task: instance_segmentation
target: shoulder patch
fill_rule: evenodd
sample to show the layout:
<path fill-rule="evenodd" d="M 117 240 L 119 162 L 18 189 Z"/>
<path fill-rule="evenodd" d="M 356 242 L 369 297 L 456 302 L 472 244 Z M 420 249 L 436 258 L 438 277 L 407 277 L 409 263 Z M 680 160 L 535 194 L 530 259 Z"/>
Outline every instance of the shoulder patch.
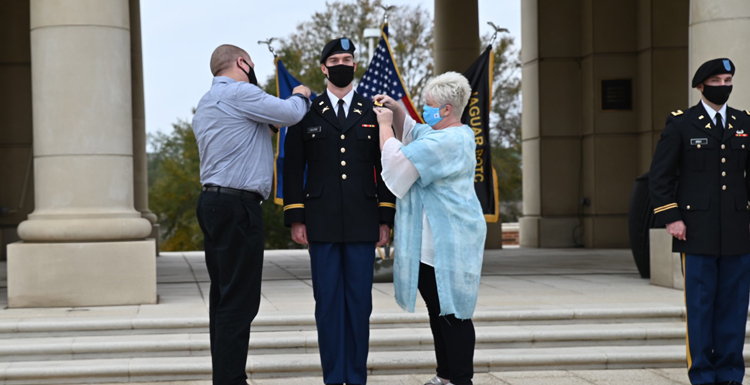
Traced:
<path fill-rule="evenodd" d="M 670 113 L 674 116 L 679 116 L 685 113 L 681 110 L 678 110 Z M 747 113 L 750 115 L 750 112 Z"/>

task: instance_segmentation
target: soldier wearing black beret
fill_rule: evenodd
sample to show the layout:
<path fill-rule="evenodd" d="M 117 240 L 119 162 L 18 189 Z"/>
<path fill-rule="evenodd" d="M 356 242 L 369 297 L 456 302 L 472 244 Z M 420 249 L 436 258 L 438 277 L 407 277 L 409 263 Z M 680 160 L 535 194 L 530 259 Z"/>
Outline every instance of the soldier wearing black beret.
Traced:
<path fill-rule="evenodd" d="M 726 104 L 731 92 L 735 67 L 731 60 L 723 58 L 709 61 L 698 67 L 691 85 L 703 94 L 701 101 L 686 111 L 677 110 L 669 116 L 652 160 L 649 184 L 657 224 L 664 225 L 673 237 L 673 251 L 681 253 L 683 269 L 687 315 L 687 357 L 688 375 L 692 384 L 741 384 L 745 369 L 743 352 L 750 286 L 750 214 L 748 200 L 750 193 L 750 158 L 747 153 L 750 149 L 750 112 L 733 109 Z"/>
<path fill-rule="evenodd" d="M 315 314 L 318 333 L 319 348 L 325 384 L 366 384 L 369 337 L 369 319 L 372 309 L 372 291 L 375 248 L 388 242 L 395 214 L 395 198 L 382 181 L 377 117 L 373 111 L 373 103 L 355 92 L 352 85 L 356 65 L 353 54 L 356 48 L 348 38 L 331 40 L 321 51 L 321 71 L 328 78 L 327 90 L 315 99 L 310 110 L 300 123 L 289 128 L 285 141 L 285 154 L 283 177 L 284 217 L 286 226 L 291 226 L 293 241 L 309 245 L 314 293 L 316 304 Z"/>

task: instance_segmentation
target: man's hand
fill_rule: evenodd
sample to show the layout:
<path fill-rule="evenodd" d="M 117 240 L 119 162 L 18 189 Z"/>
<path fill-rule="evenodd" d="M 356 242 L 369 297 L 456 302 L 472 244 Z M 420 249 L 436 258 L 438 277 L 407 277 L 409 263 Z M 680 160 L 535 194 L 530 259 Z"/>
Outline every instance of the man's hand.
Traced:
<path fill-rule="evenodd" d="M 383 108 L 379 108 L 375 107 L 373 110 L 377 116 L 378 122 L 381 128 L 386 127 L 390 128 L 392 126 L 393 116 L 393 112 L 389 109 Z"/>
<path fill-rule="evenodd" d="M 686 227 L 683 221 L 679 221 L 673 222 L 667 225 L 666 228 L 669 234 L 670 234 L 679 240 L 686 241 Z"/>
<path fill-rule="evenodd" d="M 384 105 L 383 106 L 391 110 L 393 110 L 396 108 L 400 107 L 398 103 L 393 99 L 390 97 L 386 95 L 379 94 L 375 96 L 374 95 L 373 99 L 376 103 L 377 102 Z"/>
<path fill-rule="evenodd" d="M 308 243 L 306 232 L 306 227 L 304 223 L 298 222 L 292 224 L 292 240 L 299 244 L 307 245 Z"/>
<path fill-rule="evenodd" d="M 311 92 L 310 89 L 303 85 L 301 85 L 296 87 L 292 90 L 292 94 L 294 94 L 298 93 L 303 95 L 308 98 L 311 96 Z"/>
<path fill-rule="evenodd" d="M 380 227 L 380 239 L 378 243 L 376 245 L 377 247 L 381 247 L 387 244 L 390 240 L 390 227 L 386 224 L 381 224 Z"/>

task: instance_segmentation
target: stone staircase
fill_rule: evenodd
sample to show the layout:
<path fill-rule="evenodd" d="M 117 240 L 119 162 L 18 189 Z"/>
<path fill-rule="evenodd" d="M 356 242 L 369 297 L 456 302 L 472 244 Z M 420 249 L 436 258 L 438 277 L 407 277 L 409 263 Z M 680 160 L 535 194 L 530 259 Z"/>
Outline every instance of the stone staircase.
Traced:
<path fill-rule="evenodd" d="M 0 320 L 0 378 L 7 384 L 99 383 L 196 380 L 210 380 L 208 321 L 203 318 L 77 317 L 76 319 Z M 589 307 L 576 309 L 544 308 L 533 310 L 481 310 L 474 317 L 477 340 L 474 366 L 477 372 L 510 370 L 579 369 L 684 367 L 685 358 L 683 308 L 644 304 L 639 307 L 617 309 Z M 290 315 L 269 317 L 259 316 L 253 324 L 247 369 L 252 378 L 315 376 L 320 373 L 314 317 Z M 432 373 L 435 365 L 430 332 L 425 314 L 394 313 L 390 314 L 377 313 L 372 316 L 369 368 L 373 374 Z"/>

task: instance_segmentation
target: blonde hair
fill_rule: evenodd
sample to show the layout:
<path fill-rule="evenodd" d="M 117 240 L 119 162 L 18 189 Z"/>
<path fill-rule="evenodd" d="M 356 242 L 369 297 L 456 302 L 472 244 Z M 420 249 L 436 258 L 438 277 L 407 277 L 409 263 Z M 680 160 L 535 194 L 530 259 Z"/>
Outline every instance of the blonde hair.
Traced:
<path fill-rule="evenodd" d="M 423 94 L 426 100 L 428 97 L 441 106 L 447 104 L 453 105 L 453 113 L 460 117 L 468 102 L 471 92 L 471 88 L 467 79 L 462 75 L 453 71 L 444 73 L 429 80 L 424 87 Z"/>

